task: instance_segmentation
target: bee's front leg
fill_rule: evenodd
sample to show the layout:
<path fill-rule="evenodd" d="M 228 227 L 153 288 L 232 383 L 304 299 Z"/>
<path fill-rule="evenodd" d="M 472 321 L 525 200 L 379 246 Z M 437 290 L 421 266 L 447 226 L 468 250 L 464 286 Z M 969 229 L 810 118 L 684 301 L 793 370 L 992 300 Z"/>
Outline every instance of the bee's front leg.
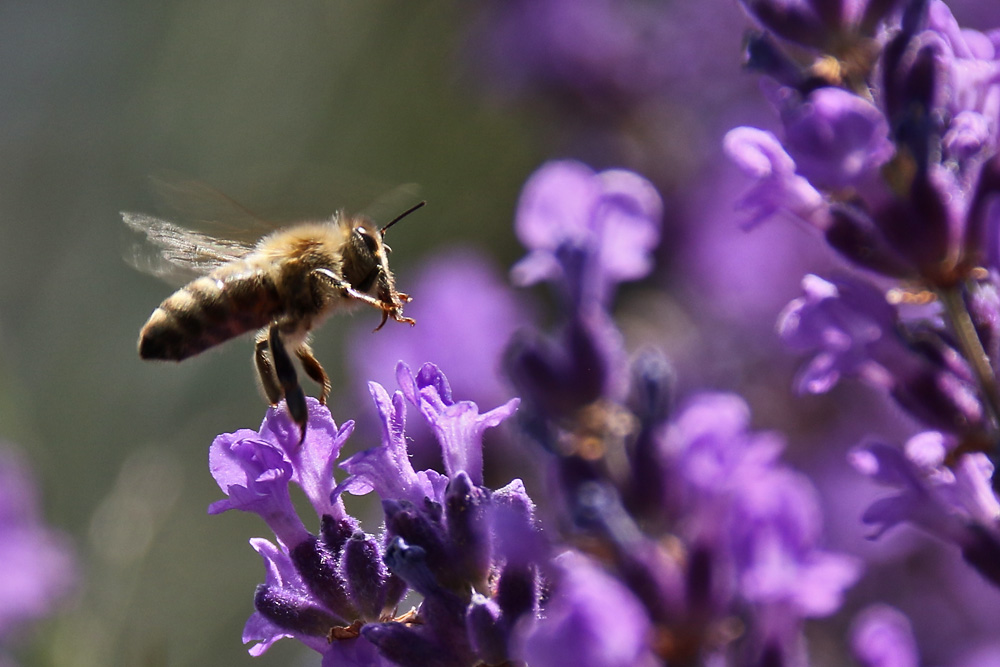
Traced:
<path fill-rule="evenodd" d="M 338 277 L 330 269 L 318 268 L 313 271 L 311 275 L 316 276 L 325 283 L 332 286 L 344 296 L 364 302 L 382 311 L 382 319 L 375 331 L 381 329 L 389 317 L 398 322 L 415 325 L 415 321 L 411 318 L 403 317 L 400 312 L 401 306 L 391 302 L 378 299 L 356 289 L 349 283 Z M 411 300 L 409 295 L 396 293 L 397 297 L 402 296 L 402 301 L 406 302 Z"/>
<path fill-rule="evenodd" d="M 286 406 L 293 421 L 300 426 L 301 432 L 299 444 L 303 442 L 306 434 L 308 411 L 304 393 L 298 382 L 294 365 L 280 336 L 280 326 L 276 323 L 272 323 L 269 329 L 268 338 L 271 359 L 273 363 L 274 375 L 280 383 L 280 387 L 286 401 Z"/>

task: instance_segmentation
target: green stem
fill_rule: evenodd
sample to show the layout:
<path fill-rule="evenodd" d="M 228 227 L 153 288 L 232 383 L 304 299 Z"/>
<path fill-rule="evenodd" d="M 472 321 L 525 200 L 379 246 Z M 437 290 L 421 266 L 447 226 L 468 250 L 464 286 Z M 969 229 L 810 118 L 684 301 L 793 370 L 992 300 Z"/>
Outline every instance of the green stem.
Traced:
<path fill-rule="evenodd" d="M 940 291 L 939 295 L 945 308 L 963 355 L 969 363 L 979 385 L 983 398 L 984 407 L 990 415 L 994 429 L 1000 428 L 1000 388 L 989 357 L 984 348 L 967 307 L 961 286 L 957 285 Z"/>

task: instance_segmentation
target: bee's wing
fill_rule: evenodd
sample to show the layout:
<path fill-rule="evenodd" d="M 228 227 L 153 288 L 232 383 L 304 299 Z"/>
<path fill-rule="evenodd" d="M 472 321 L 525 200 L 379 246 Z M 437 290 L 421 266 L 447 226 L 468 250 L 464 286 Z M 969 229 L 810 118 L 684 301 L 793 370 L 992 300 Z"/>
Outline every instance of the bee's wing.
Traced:
<path fill-rule="evenodd" d="M 153 275 L 178 286 L 205 274 L 222 265 L 244 257 L 252 251 L 253 246 L 245 242 L 215 237 L 185 228 L 169 221 L 141 213 L 121 212 L 123 220 L 129 228 L 144 235 L 144 240 L 133 243 L 126 253 L 126 261 L 138 270 Z"/>

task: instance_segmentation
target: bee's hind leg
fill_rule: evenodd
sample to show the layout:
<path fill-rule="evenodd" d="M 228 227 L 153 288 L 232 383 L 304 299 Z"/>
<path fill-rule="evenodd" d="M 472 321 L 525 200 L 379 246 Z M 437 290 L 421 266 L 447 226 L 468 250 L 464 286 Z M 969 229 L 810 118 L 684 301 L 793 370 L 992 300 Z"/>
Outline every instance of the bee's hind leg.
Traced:
<path fill-rule="evenodd" d="M 279 382 L 275 374 L 275 370 L 269 354 L 269 336 L 267 330 L 262 329 L 255 337 L 254 360 L 255 366 L 261 387 L 270 405 L 275 406 L 279 403 L 283 395 Z"/>
<path fill-rule="evenodd" d="M 307 426 L 308 412 L 304 393 L 298 382 L 297 375 L 292 361 L 280 336 L 280 329 L 278 323 L 272 323 L 268 332 L 268 342 L 274 373 L 286 401 L 287 408 L 292 419 L 301 429 L 300 445 L 304 440 Z"/>
<path fill-rule="evenodd" d="M 302 343 L 295 352 L 302 363 L 303 368 L 308 376 L 322 387 L 322 391 L 319 400 L 321 404 L 325 405 L 330 394 L 331 390 L 331 383 L 329 378 L 325 371 L 319 362 L 315 357 L 311 348 L 307 343 Z"/>

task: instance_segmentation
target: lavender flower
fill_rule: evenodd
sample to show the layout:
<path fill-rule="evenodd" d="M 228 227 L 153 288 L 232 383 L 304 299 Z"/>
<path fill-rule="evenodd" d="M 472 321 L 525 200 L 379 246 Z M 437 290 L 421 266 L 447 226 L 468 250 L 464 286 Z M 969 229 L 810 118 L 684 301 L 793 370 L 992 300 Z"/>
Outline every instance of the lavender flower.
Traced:
<path fill-rule="evenodd" d="M 655 245 L 659 206 L 647 185 L 634 174 L 619 181 L 633 184 L 621 202 L 635 213 L 617 218 L 629 227 L 610 236 L 643 240 L 602 248 L 608 227 L 592 224 L 604 211 L 591 194 L 604 182 L 576 163 L 553 163 L 542 168 L 529 181 L 519 207 L 518 229 L 541 230 L 521 235 L 531 253 L 514 268 L 514 279 L 523 283 L 548 280 L 567 305 L 562 337 L 513 340 L 507 367 L 523 399 L 524 431 L 554 455 L 549 460 L 552 493 L 561 510 L 555 518 L 567 540 L 586 545 L 596 562 L 569 551 L 564 562 L 574 563 L 574 576 L 554 574 L 551 615 L 526 632 L 525 653 L 542 664 L 556 664 L 555 645 L 581 647 L 570 659 L 589 665 L 637 664 L 744 656 L 747 663 L 802 664 L 802 619 L 834 613 L 861 569 L 854 559 L 820 549 L 820 513 L 810 483 L 779 464 L 781 442 L 775 436 L 750 433 L 748 407 L 737 396 L 703 395 L 670 420 L 672 373 L 660 354 L 650 351 L 638 356 L 629 371 L 608 309 L 613 285 L 646 275 L 645 254 Z M 627 620 L 619 641 L 612 643 L 596 629 L 609 611 Z M 604 608 L 591 607 L 598 590 L 607 602 Z M 607 328 L 599 332 L 580 323 L 601 321 Z M 737 617 L 748 630 L 744 636 L 734 630 Z M 662 644 L 649 643 L 649 636 L 666 638 Z M 573 376 L 586 368 L 588 376 Z"/>
<path fill-rule="evenodd" d="M 852 454 L 853 463 L 869 475 L 900 490 L 898 495 L 874 503 L 864 517 L 882 531 L 905 520 L 959 546 L 966 561 L 994 583 L 998 519 L 991 481 L 1000 424 L 1000 389 L 998 385 L 996 234 L 997 151 L 1000 146 L 1000 65 L 994 41 L 984 34 L 960 29 L 944 2 L 870 2 L 851 7 L 808 3 L 794 6 L 764 0 L 744 4 L 766 32 L 751 39 L 750 63 L 773 78 L 767 89 L 783 126 L 783 139 L 749 128 L 736 128 L 725 139 L 731 157 L 759 180 L 743 203 L 754 223 L 785 210 L 821 232 L 831 248 L 856 269 L 856 274 L 829 281 L 810 275 L 802 283 L 806 295 L 788 305 L 778 324 L 783 340 L 813 355 L 797 381 L 800 390 L 825 393 L 844 377 L 856 377 L 886 392 L 928 432 L 911 438 L 904 452 L 885 444 L 870 444 Z M 804 48 L 813 60 L 803 60 L 782 42 Z"/>
<path fill-rule="evenodd" d="M 0 571 L 3 575 L 0 579 L 0 648 L 13 644 L 28 625 L 51 614 L 64 602 L 75 586 L 78 575 L 74 557 L 66 536 L 44 525 L 39 514 L 39 503 L 34 481 L 24 462 L 10 450 L 4 448 L 0 453 Z M 0 663 L 4 657 L 0 651 Z"/>
<path fill-rule="evenodd" d="M 212 504 L 210 514 L 235 509 L 259 513 L 278 538 L 277 545 L 261 538 L 250 542 L 264 559 L 267 576 L 254 595 L 255 610 L 244 630 L 244 643 L 259 642 L 250 651 L 258 656 L 280 638 L 293 637 L 324 655 L 324 665 L 422 664 L 458 665 L 509 657 L 509 638 L 517 619 L 535 608 L 538 591 L 534 549 L 533 504 L 518 481 L 494 492 L 482 486 L 482 433 L 510 416 L 518 405 L 515 400 L 482 415 L 474 403 L 454 400 L 447 380 L 437 367 L 426 363 L 415 376 L 401 363 L 396 374 L 402 390 L 390 397 L 382 386 L 371 382 L 370 390 L 382 420 L 382 446 L 358 454 L 340 464 L 350 475 L 334 488 L 333 466 L 354 425 L 351 421 L 338 428 L 325 407 L 309 400 L 309 430 L 300 447 L 294 425 L 282 407 L 270 409 L 259 431 L 243 430 L 217 437 L 210 451 L 210 467 L 227 498 Z M 418 408 L 436 435 L 442 449 L 446 475 L 432 470 L 415 471 L 408 461 L 404 428 L 407 401 Z M 346 514 L 340 497 L 344 492 L 363 494 L 375 490 L 381 497 L 386 518 L 386 531 L 379 539 L 362 531 L 355 519 Z M 319 531 L 310 533 L 290 502 L 289 484 L 299 485 L 315 510 Z M 424 596 L 419 609 L 394 619 L 396 607 L 408 587 Z"/>

